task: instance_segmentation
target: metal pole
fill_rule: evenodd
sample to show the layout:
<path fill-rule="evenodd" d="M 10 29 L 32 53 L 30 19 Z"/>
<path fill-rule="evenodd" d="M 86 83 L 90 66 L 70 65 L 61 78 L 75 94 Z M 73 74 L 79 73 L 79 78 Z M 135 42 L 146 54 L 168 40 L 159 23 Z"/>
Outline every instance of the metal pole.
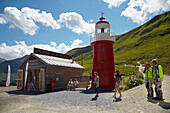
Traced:
<path fill-rule="evenodd" d="M 81 60 L 81 64 L 83 67 L 83 47 L 82 49 Z"/>

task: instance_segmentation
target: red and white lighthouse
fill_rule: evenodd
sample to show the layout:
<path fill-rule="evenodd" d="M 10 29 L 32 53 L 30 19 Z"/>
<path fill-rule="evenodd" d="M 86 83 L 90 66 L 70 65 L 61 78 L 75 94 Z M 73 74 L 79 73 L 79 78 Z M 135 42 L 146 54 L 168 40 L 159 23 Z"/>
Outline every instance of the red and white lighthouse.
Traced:
<path fill-rule="evenodd" d="M 92 87 L 94 87 L 94 73 L 95 71 L 98 72 L 100 80 L 99 83 L 99 89 L 108 90 L 112 90 L 115 86 L 115 81 L 113 76 L 115 71 L 114 60 L 113 49 L 113 45 L 115 42 L 115 36 L 111 33 L 110 32 L 110 24 L 106 21 L 104 17 L 102 16 L 98 22 L 96 23 L 95 28 L 95 33 L 91 35 L 91 44 L 93 47 L 93 60 L 92 77 Z"/>

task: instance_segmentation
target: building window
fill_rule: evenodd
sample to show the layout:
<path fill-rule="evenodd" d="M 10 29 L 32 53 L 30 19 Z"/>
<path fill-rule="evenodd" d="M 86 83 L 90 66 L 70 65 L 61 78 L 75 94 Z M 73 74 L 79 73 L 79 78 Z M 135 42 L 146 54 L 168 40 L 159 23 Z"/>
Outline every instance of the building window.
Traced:
<path fill-rule="evenodd" d="M 102 48 L 102 52 L 106 51 L 104 50 L 106 49 Z"/>
<path fill-rule="evenodd" d="M 102 73 L 102 76 L 105 76 L 105 73 Z"/>
<path fill-rule="evenodd" d="M 102 62 L 104 63 L 105 61 L 103 58 Z"/>

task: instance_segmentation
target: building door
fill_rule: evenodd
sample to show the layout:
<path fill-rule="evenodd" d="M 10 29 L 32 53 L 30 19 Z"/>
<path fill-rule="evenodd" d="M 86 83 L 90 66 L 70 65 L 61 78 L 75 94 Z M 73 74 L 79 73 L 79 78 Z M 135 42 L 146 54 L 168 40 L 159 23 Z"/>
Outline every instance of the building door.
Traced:
<path fill-rule="evenodd" d="M 21 69 L 20 68 L 17 72 L 17 89 L 23 89 L 23 70 Z"/>

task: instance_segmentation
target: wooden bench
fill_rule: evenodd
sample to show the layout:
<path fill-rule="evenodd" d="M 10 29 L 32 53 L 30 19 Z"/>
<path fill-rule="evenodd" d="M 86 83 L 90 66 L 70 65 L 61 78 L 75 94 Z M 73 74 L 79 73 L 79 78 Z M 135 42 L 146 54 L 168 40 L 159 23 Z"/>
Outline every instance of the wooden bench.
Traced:
<path fill-rule="evenodd" d="M 78 82 L 78 86 L 77 84 L 76 88 L 86 88 L 87 91 L 90 84 L 89 82 Z"/>

